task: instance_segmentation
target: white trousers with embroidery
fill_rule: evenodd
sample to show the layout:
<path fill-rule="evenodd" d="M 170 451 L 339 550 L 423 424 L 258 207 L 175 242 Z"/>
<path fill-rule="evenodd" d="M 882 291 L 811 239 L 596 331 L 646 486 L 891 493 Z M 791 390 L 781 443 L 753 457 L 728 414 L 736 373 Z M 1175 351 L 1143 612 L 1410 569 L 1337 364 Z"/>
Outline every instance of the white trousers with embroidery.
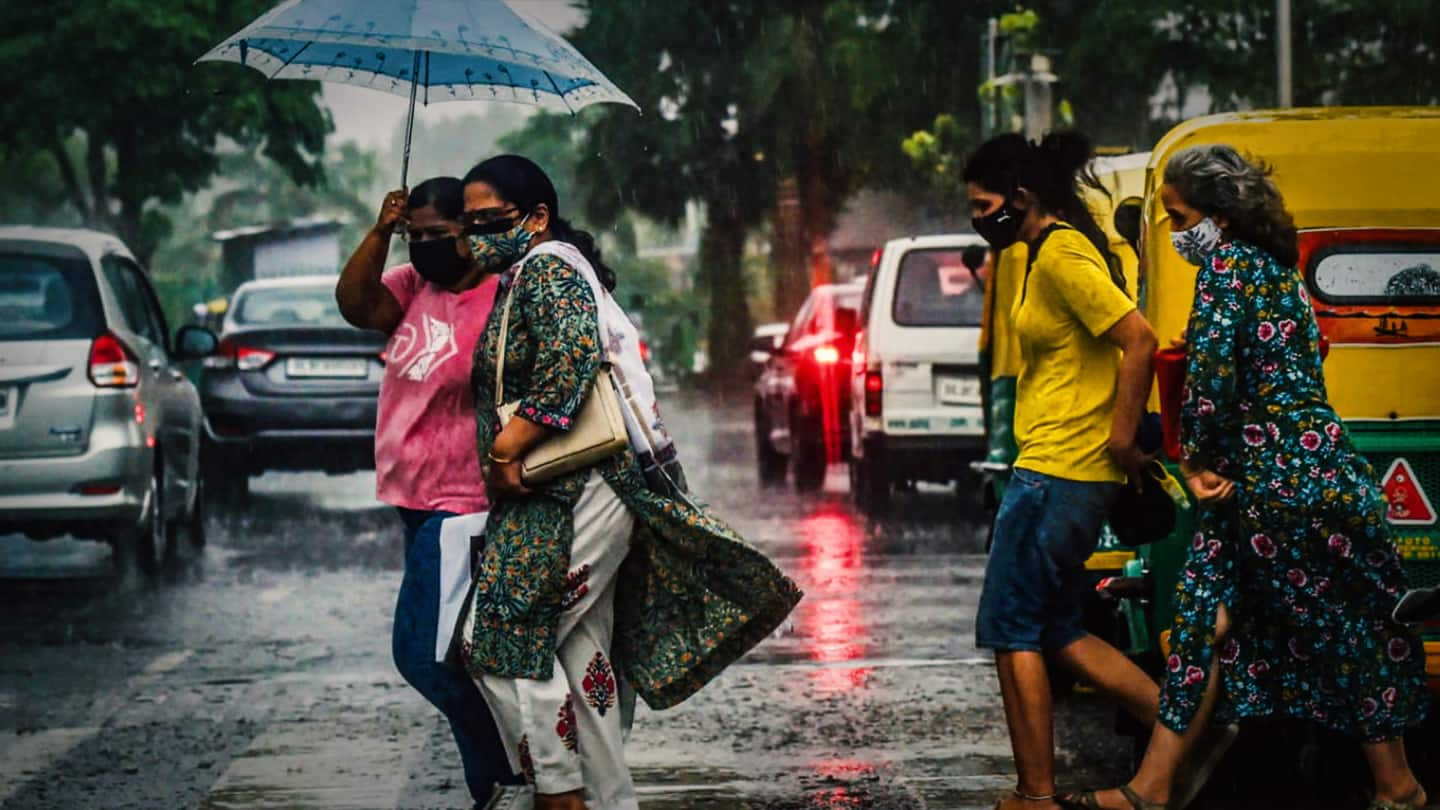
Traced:
<path fill-rule="evenodd" d="M 589 810 L 639 810 L 634 786 L 624 759 L 620 683 L 610 659 L 616 575 L 627 553 L 635 518 L 598 472 L 592 472 L 574 512 L 574 539 L 566 585 L 565 608 L 559 625 L 553 675 L 549 680 L 515 679 L 484 675 L 476 681 L 498 724 L 513 771 L 523 774 L 539 794 L 557 794 L 583 789 Z M 473 611 L 463 631 L 473 638 Z"/>

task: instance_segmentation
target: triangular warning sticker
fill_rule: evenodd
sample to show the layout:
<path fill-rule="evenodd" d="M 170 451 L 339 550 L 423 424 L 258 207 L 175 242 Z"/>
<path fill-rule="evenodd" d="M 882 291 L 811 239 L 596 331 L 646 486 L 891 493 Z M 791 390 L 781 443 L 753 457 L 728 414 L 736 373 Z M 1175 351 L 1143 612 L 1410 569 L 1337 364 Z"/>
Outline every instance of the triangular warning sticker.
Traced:
<path fill-rule="evenodd" d="M 1396 458 L 1383 478 L 1382 488 L 1388 504 L 1387 518 L 1390 523 L 1398 525 L 1430 525 L 1437 522 L 1436 512 L 1407 461 L 1403 458 Z"/>

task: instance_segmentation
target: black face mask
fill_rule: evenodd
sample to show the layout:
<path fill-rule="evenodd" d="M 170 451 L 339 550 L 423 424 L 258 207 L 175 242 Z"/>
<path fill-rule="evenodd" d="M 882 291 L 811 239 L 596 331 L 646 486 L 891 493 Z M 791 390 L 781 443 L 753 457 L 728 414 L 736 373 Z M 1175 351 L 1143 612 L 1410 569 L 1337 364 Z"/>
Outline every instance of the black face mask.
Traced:
<path fill-rule="evenodd" d="M 998 252 L 1014 244 L 1017 239 L 1019 230 L 1026 213 L 1011 206 L 1008 200 L 995 211 L 985 216 L 972 218 L 971 223 L 974 230 L 989 243 L 993 251 Z"/>
<path fill-rule="evenodd" d="M 457 237 L 451 236 L 442 238 L 410 243 L 409 248 L 410 259 L 418 274 L 425 280 L 443 287 L 450 287 L 464 277 L 470 268 L 468 262 L 457 253 Z"/>

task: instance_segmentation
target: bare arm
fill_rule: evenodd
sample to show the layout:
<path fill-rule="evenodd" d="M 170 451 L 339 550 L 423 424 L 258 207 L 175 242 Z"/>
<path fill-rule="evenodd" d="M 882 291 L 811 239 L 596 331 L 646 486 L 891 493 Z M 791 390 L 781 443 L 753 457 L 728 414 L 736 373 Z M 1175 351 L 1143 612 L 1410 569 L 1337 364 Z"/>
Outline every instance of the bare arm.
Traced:
<path fill-rule="evenodd" d="M 1158 344 L 1157 339 L 1148 323 L 1138 311 L 1132 311 L 1104 333 L 1104 337 L 1122 350 L 1123 355 L 1117 379 L 1116 398 L 1109 447 L 1111 453 L 1134 481 L 1144 459 L 1136 446 L 1137 431 L 1150 390 L 1153 373 L 1153 356 Z"/>
<path fill-rule="evenodd" d="M 367 233 L 342 270 L 336 289 L 336 299 L 344 319 L 357 328 L 376 330 L 388 334 L 392 333 L 403 317 L 403 311 L 395 297 L 381 280 L 389 250 L 391 234 L 396 224 L 404 219 L 406 193 L 403 189 L 388 193 L 376 223 Z"/>

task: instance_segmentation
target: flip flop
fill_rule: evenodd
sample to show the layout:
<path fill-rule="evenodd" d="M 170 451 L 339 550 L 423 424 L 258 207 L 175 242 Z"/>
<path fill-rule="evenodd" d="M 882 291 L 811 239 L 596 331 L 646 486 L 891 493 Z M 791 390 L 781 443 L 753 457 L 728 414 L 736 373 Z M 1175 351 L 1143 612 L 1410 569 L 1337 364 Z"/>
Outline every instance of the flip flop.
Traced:
<path fill-rule="evenodd" d="M 1104 810 L 1097 797 L 1097 791 L 1092 790 L 1073 796 L 1060 797 L 1057 800 L 1062 806 L 1076 810 Z M 1132 810 L 1170 810 L 1169 806 L 1165 804 L 1147 802 L 1126 785 L 1116 788 L 1129 804 Z M 1388 807 L 1381 810 L 1390 810 Z"/>

